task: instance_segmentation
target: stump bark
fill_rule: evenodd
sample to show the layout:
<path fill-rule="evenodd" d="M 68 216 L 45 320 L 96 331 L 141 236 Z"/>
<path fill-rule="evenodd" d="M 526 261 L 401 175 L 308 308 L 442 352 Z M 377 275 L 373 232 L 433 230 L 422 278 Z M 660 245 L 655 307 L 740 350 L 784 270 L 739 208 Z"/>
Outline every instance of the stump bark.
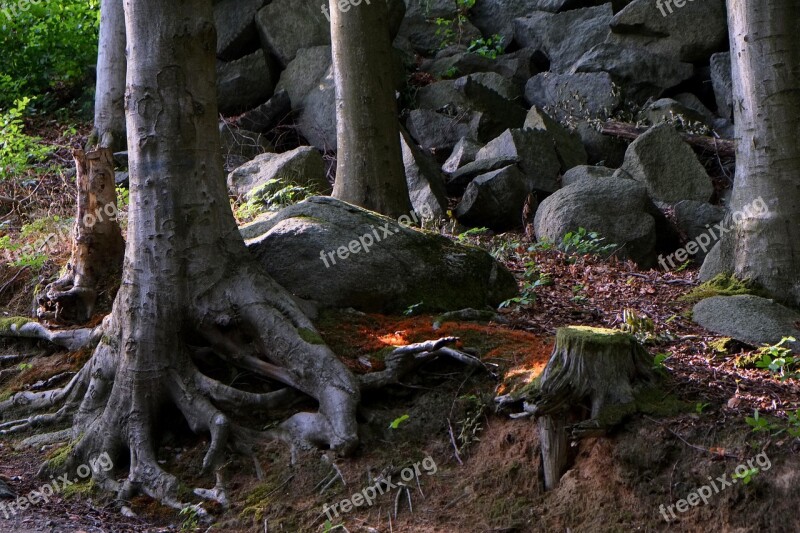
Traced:
<path fill-rule="evenodd" d="M 574 438 L 602 435 L 628 415 L 636 411 L 635 395 L 641 385 L 651 383 L 654 377 L 651 358 L 645 349 L 630 335 L 621 331 L 581 326 L 558 328 L 554 350 L 541 378 L 541 388 L 533 400 L 532 414 L 537 418 L 541 442 L 546 491 L 555 488 L 567 465 L 567 430 Z M 589 419 L 585 419 L 585 408 L 590 412 Z M 568 420 L 578 420 L 569 425 Z"/>
<path fill-rule="evenodd" d="M 76 218 L 73 231 L 74 238 L 71 257 L 63 276 L 49 285 L 36 298 L 38 318 L 63 323 L 84 323 L 92 317 L 99 291 L 110 288 L 109 281 L 116 280 L 121 272 L 125 245 L 117 219 L 118 214 L 114 176 L 113 155 L 109 147 L 87 152 L 78 149 L 73 152 L 77 173 L 76 177 L 78 193 Z"/>

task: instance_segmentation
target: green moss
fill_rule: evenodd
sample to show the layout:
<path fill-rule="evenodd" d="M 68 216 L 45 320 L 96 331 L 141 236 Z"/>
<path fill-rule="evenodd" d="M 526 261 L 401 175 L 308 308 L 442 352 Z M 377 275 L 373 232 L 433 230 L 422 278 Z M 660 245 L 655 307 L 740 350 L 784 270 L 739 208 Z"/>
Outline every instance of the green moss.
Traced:
<path fill-rule="evenodd" d="M 515 398 L 526 398 L 531 399 L 539 392 L 541 388 L 541 384 L 542 374 L 539 374 L 537 377 L 517 391 L 513 392 L 512 395 Z"/>
<path fill-rule="evenodd" d="M 311 329 L 305 328 L 299 328 L 298 332 L 300 336 L 306 343 L 316 345 L 324 345 L 325 343 L 321 336 L 315 331 Z"/>
<path fill-rule="evenodd" d="M 275 492 L 279 485 L 276 477 L 271 477 L 263 483 L 257 486 L 248 493 L 245 497 L 245 501 L 240 516 L 243 517 L 252 516 L 258 523 L 262 520 L 271 501 L 270 496 Z"/>
<path fill-rule="evenodd" d="M 64 446 L 56 449 L 49 454 L 46 465 L 48 471 L 54 472 L 59 470 L 63 470 L 75 446 L 75 442 L 70 442 Z"/>
<path fill-rule="evenodd" d="M 622 347 L 627 347 L 635 340 L 632 336 L 619 330 L 586 326 L 570 326 L 557 329 L 556 338 L 556 347 L 562 347 L 566 344 L 571 344 L 578 343 L 581 345 L 591 344 L 614 345 L 618 345 Z"/>
<path fill-rule="evenodd" d="M 23 317 L 9 317 L 7 318 L 0 318 L 0 331 L 10 331 L 13 329 L 18 329 L 31 321 L 30 319 Z"/>
<path fill-rule="evenodd" d="M 749 280 L 740 280 L 730 273 L 720 273 L 712 279 L 700 285 L 679 299 L 681 301 L 693 303 L 715 296 L 730 296 L 750 294 L 757 295 L 763 295 L 763 292 L 754 283 Z"/>
<path fill-rule="evenodd" d="M 87 480 L 79 482 L 63 487 L 63 491 L 62 493 L 65 498 L 69 498 L 77 496 L 88 496 L 92 494 L 96 486 L 93 480 L 91 478 Z"/>
<path fill-rule="evenodd" d="M 734 343 L 733 339 L 729 337 L 723 337 L 712 341 L 708 343 L 715 353 L 722 354 L 728 354 Z"/>
<path fill-rule="evenodd" d="M 641 413 L 648 414 L 653 416 L 664 417 L 677 415 L 681 413 L 691 412 L 694 406 L 677 398 L 678 397 L 664 391 L 658 387 L 654 386 L 642 388 L 635 393 L 635 400 L 637 411 Z"/>

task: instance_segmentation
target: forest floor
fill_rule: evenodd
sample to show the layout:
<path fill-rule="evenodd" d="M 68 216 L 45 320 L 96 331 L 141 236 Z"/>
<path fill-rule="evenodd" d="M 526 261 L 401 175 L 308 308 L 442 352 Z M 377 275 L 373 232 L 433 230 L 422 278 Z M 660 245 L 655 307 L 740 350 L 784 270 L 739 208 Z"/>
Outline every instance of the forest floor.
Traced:
<path fill-rule="evenodd" d="M 433 315 L 387 316 L 349 311 L 324 312 L 316 322 L 324 339 L 355 373 L 379 370 L 384 348 L 451 335 L 460 338 L 461 348 L 475 350 L 484 362 L 497 364 L 497 377 L 441 360 L 429 364 L 405 383 L 363 398 L 361 447 L 354 458 L 340 459 L 320 451 L 303 453 L 292 467 L 288 450 L 279 443 L 265 444 L 258 456 L 264 473 L 260 480 L 252 461 L 232 457 L 225 468 L 231 506 L 227 511 L 210 507 L 213 524 L 200 524 L 192 513 L 180 514 L 140 496 L 127 504 L 137 516 L 123 517 L 109 496 L 94 492 L 91 482 L 74 483 L 49 500 L 6 518 L 0 506 L 0 531 L 99 531 L 408 532 L 799 531 L 795 489 L 800 483 L 800 420 L 800 388 L 796 379 L 784 379 L 767 369 L 737 367 L 755 348 L 721 340 L 690 321 L 692 300 L 685 297 L 698 287 L 693 266 L 679 272 L 641 271 L 630 263 L 534 248 L 522 233 L 474 239 L 494 251 L 520 279 L 520 288 L 532 295 L 526 304 L 508 306 L 493 323 L 438 322 Z M 534 422 L 496 409 L 492 398 L 528 383 L 540 373 L 549 358 L 556 328 L 569 325 L 624 327 L 626 314 L 640 318 L 639 332 L 654 360 L 664 393 L 605 437 L 583 439 L 571 446 L 571 465 L 557 489 L 545 493 L 541 479 L 539 435 Z M 16 243 L 67 224 L 72 211 L 68 148 L 55 153 L 57 167 L 35 169 L 30 180 L 0 181 L 0 195 L 22 199 L 10 212 L 0 213 L 0 228 Z M 69 255 L 69 242 L 60 242 L 43 258 L 30 258 L 28 264 L 0 268 L 0 314 L 29 314 L 32 289 L 56 274 Z M 52 376 L 74 371 L 89 354 L 58 352 L 42 344 L 0 344 L 0 354 L 31 354 L 22 366 L 0 373 L 0 389 L 4 392 L 35 388 Z M 162 421 L 169 431 L 157 453 L 162 466 L 195 486 L 209 487 L 214 481 L 198 474 L 208 439 L 192 435 L 177 414 Z M 0 439 L 0 476 L 21 496 L 51 480 L 36 478 L 37 468 L 59 448 L 16 449 L 19 438 Z M 711 484 L 707 500 L 665 519 L 662 510 Z M 343 513 L 341 501 L 379 486 L 374 503 Z M 64 147 L 79 140 L 86 132 L 51 131 Z M 742 467 L 739 478 L 732 477 L 739 466 L 755 458 L 759 472 Z"/>

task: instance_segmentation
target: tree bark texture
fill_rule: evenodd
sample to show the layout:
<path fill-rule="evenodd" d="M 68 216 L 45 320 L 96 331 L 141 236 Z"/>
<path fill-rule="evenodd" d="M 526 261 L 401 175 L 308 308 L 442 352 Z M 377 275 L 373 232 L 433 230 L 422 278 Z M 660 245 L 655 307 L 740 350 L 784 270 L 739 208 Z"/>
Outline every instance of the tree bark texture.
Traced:
<path fill-rule="evenodd" d="M 798 140 L 798 118 L 800 114 L 800 33 L 797 29 L 797 22 L 800 18 L 800 0 L 776 0 L 768 2 L 749 2 L 741 0 L 728 0 L 728 10 L 734 92 L 734 113 L 737 132 L 737 165 L 731 211 L 745 214 L 738 220 L 733 220 L 735 245 L 734 273 L 741 279 L 749 278 L 764 287 L 775 299 L 794 306 L 800 306 L 800 144 Z M 761 198 L 768 209 L 753 209 L 752 204 Z"/>
<path fill-rule="evenodd" d="M 334 77 L 336 92 L 337 144 L 337 175 L 332 196 L 336 198 L 375 211 L 395 219 L 410 212 L 411 207 L 401 151 L 392 65 L 394 61 L 389 33 L 388 10 L 385 0 L 364 1 L 358 5 L 346 4 L 347 11 L 340 10 L 338 0 L 330 0 L 331 31 Z"/>

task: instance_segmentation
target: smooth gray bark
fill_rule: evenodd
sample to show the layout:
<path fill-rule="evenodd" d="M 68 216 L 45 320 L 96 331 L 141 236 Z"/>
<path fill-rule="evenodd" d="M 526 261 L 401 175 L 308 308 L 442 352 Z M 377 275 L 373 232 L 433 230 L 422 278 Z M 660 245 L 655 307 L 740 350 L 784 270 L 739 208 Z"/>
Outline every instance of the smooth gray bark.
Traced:
<path fill-rule="evenodd" d="M 734 271 L 738 278 L 749 278 L 761 285 L 776 299 L 800 307 L 800 143 L 798 139 L 798 121 L 800 117 L 800 34 L 797 30 L 797 22 L 800 18 L 800 3 L 796 0 L 776 0 L 768 2 L 728 0 L 728 9 L 734 89 L 734 113 L 737 132 L 737 166 L 731 211 L 745 214 L 734 220 L 735 257 Z M 753 208 L 760 198 L 768 209 Z"/>
<path fill-rule="evenodd" d="M 389 32 L 388 11 L 386 1 L 380 0 L 354 5 L 347 4 L 347 11 L 340 11 L 338 0 L 330 0 L 330 12 L 334 79 L 336 91 L 337 141 L 337 176 L 333 193 L 335 198 L 396 218 L 409 213 L 411 209 L 400 143 L 395 93 L 392 72 L 394 62 Z"/>
<path fill-rule="evenodd" d="M 126 149 L 125 116 L 124 101 L 126 82 L 126 36 L 123 0 L 102 0 L 98 50 L 94 126 L 93 139 L 98 145 L 109 148 L 113 151 L 122 151 Z"/>

